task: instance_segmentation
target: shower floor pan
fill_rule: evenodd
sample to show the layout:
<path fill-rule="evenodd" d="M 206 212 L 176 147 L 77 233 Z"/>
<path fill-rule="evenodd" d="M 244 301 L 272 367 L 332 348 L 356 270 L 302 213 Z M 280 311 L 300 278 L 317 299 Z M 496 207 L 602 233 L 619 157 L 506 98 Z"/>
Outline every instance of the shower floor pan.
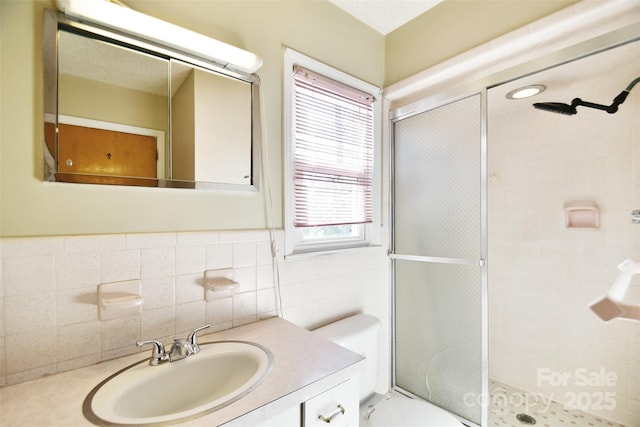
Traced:
<path fill-rule="evenodd" d="M 489 413 L 489 427 L 520 427 L 532 425 L 539 427 L 577 426 L 594 427 L 630 427 L 578 410 L 571 410 L 565 409 L 563 404 L 545 399 L 507 384 L 496 381 L 490 379 L 489 386 L 491 407 Z"/>

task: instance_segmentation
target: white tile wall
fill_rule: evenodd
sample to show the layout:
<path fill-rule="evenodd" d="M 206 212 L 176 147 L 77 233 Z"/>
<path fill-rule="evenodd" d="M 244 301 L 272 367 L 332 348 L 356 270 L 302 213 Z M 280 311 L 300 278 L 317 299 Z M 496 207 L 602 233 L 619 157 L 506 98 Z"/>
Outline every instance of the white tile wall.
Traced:
<path fill-rule="evenodd" d="M 628 257 L 640 261 L 640 225 L 631 224 L 631 209 L 640 209 L 640 132 L 637 125 L 640 112 L 640 97 L 630 97 L 617 114 L 611 115 L 595 110 L 581 109 L 578 115 L 571 117 L 537 111 L 529 107 L 490 118 L 489 145 L 489 173 L 494 177 L 489 184 L 489 241 L 490 375 L 495 379 L 531 392 L 545 394 L 564 404 L 575 395 L 592 401 L 587 410 L 608 419 L 632 426 L 640 424 L 640 392 L 637 387 L 640 369 L 640 355 L 637 350 L 640 324 L 617 320 L 605 323 L 588 309 L 589 304 L 606 293 L 617 274 L 616 265 Z M 595 202 L 601 209 L 601 227 L 596 230 L 568 230 L 564 228 L 564 203 L 584 200 Z M 575 371 L 580 367 L 593 374 L 602 368 L 617 375 L 616 386 L 582 387 Z M 629 82 L 602 81 L 594 83 L 591 90 L 579 93 L 586 99 L 609 99 Z M 537 368 L 548 368 L 552 373 L 569 373 L 566 386 L 555 386 L 546 381 L 538 382 Z M 604 391 L 614 393 L 616 404 L 613 410 L 603 410 L 596 401 Z"/>
<path fill-rule="evenodd" d="M 276 248 L 280 248 L 275 269 L 271 256 L 269 232 L 265 230 L 239 231 L 72 236 L 36 238 L 5 238 L 0 240 L 0 385 L 9 385 L 46 375 L 86 366 L 138 351 L 134 343 L 141 339 L 159 339 L 169 343 L 174 336 L 181 336 L 206 323 L 212 324 L 211 331 L 229 328 L 278 314 L 278 300 L 282 301 L 283 317 L 303 327 L 311 328 L 356 312 L 366 312 L 376 315 L 386 322 L 389 316 L 388 262 L 384 248 L 371 248 L 324 256 L 284 260 L 282 256 L 283 232 L 275 231 Z M 144 301 L 143 313 L 138 315 L 106 321 L 97 320 L 97 285 L 101 283 L 141 278 Z M 202 280 L 205 269 L 232 268 L 241 288 L 232 297 L 205 302 Z M 383 376 L 381 391 L 388 385 L 388 341 L 382 349 L 381 372 Z M 276 277 L 280 277 L 280 289 L 274 286 Z"/>

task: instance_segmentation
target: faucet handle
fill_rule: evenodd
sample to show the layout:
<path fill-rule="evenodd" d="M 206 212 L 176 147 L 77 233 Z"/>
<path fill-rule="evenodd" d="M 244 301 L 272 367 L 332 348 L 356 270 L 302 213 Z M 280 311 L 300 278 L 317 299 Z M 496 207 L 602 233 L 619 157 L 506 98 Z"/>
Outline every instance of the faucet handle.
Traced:
<path fill-rule="evenodd" d="M 139 347 L 148 344 L 153 344 L 152 355 L 149 364 L 154 366 L 159 364 L 168 360 L 168 356 L 165 351 L 163 343 L 157 340 L 148 340 L 144 341 L 139 341 L 135 344 Z"/>
<path fill-rule="evenodd" d="M 188 335 L 187 340 L 191 345 L 193 350 L 194 354 L 199 352 L 200 350 L 197 340 L 197 336 L 196 334 L 201 331 L 210 327 L 210 324 L 208 324 L 197 328 Z"/>

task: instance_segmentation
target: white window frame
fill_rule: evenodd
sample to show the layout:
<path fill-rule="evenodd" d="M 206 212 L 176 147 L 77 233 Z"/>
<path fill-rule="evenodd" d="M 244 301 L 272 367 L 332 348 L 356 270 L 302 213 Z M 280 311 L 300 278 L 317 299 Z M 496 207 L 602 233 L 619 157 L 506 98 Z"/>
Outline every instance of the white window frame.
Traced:
<path fill-rule="evenodd" d="M 284 78 L 283 83 L 284 103 L 284 153 L 283 182 L 284 186 L 285 256 L 300 254 L 322 253 L 353 248 L 376 246 L 380 244 L 381 167 L 381 89 L 291 49 L 287 47 L 284 52 Z M 374 96 L 373 111 L 374 166 L 373 179 L 373 221 L 369 223 L 356 225 L 357 231 L 357 236 L 350 238 L 322 238 L 311 240 L 304 240 L 301 228 L 294 227 L 294 209 L 293 182 L 294 158 L 293 154 L 294 140 L 293 117 L 294 95 L 294 65 L 297 65 Z"/>

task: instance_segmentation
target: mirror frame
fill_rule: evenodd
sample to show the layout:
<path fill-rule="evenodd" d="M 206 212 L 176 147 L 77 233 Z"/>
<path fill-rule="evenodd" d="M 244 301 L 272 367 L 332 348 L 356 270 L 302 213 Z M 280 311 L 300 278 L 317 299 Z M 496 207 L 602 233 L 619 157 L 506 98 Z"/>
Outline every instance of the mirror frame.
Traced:
<path fill-rule="evenodd" d="M 43 127 L 49 117 L 55 117 L 55 144 L 57 153 L 58 139 L 58 56 L 59 40 L 58 31 L 62 30 L 138 51 L 168 60 L 175 59 L 201 69 L 243 81 L 251 85 L 251 184 L 236 184 L 216 182 L 190 181 L 154 178 L 157 184 L 152 187 L 221 190 L 250 191 L 259 191 L 262 136 L 261 122 L 260 79 L 256 74 L 248 74 L 225 68 L 225 64 L 221 64 L 153 42 L 128 34 L 94 24 L 72 19 L 57 11 L 45 9 L 43 21 L 43 40 L 44 106 Z M 45 153 L 47 141 L 43 140 L 44 172 L 43 180 L 57 182 L 54 175 L 57 171 L 57 154 L 53 152 L 55 165 L 52 170 L 48 164 Z M 171 126 L 169 124 L 168 147 L 167 156 L 171 156 L 172 146 Z M 171 122 L 170 101 L 167 106 L 169 122 Z M 132 184 L 117 184 L 127 186 Z"/>

